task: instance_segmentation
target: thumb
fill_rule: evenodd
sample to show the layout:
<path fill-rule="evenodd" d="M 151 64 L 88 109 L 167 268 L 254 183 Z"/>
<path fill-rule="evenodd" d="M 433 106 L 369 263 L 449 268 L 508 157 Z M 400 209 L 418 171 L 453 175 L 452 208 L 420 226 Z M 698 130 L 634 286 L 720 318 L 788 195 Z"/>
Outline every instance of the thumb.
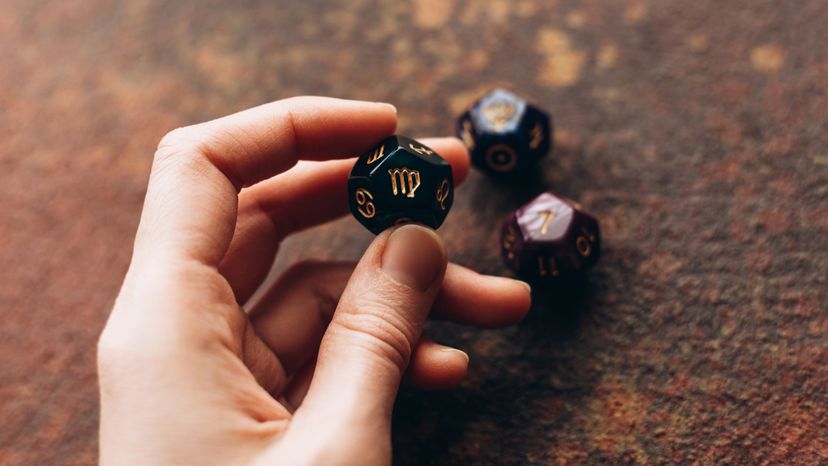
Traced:
<path fill-rule="evenodd" d="M 390 422 L 392 408 L 400 382 L 443 279 L 448 257 L 442 241 L 433 230 L 417 225 L 406 225 L 379 235 L 365 253 L 350 279 L 321 343 L 316 370 L 307 395 L 293 422 L 297 428 L 306 421 L 319 440 L 320 425 L 325 425 L 335 439 L 343 436 L 340 427 L 345 430 L 353 448 L 375 447 L 386 437 L 390 449 Z M 352 437 L 356 434 L 366 436 L 367 446 Z"/>

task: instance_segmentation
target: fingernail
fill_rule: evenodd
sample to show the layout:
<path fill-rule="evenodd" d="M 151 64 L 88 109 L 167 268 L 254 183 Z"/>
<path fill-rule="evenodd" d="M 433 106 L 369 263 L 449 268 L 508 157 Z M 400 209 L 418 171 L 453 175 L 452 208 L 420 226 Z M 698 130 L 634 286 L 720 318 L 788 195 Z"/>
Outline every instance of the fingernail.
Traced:
<path fill-rule="evenodd" d="M 394 279 L 420 291 L 427 291 L 438 278 L 445 266 L 446 260 L 446 252 L 441 239 L 433 230 L 417 225 L 405 225 L 393 231 L 387 241 L 382 258 L 382 269 L 391 275 Z"/>
<path fill-rule="evenodd" d="M 389 108 L 396 114 L 398 113 L 398 111 L 396 107 L 392 104 L 385 102 L 375 102 L 376 104 L 388 107 Z"/>
<path fill-rule="evenodd" d="M 530 284 L 524 281 L 520 280 L 513 280 L 526 288 L 527 293 L 531 294 L 532 290 Z"/>
<path fill-rule="evenodd" d="M 450 354 L 458 354 L 465 358 L 467 364 L 469 361 L 469 357 L 467 353 L 461 350 L 455 348 L 447 347 L 446 348 L 442 348 L 441 351 Z"/>

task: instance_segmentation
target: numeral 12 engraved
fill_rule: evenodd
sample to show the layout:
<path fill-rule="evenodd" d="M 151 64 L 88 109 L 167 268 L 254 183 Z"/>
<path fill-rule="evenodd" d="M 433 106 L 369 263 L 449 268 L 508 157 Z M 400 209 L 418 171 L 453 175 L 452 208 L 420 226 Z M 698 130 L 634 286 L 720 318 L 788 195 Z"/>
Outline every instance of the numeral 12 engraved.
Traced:
<path fill-rule="evenodd" d="M 355 198 L 358 205 L 357 211 L 365 218 L 371 218 L 375 216 L 376 212 L 376 208 L 373 202 L 371 202 L 373 198 L 372 194 L 367 190 L 363 188 L 358 188 L 355 193 Z"/>
<path fill-rule="evenodd" d="M 367 164 L 369 165 L 373 163 L 384 156 L 384 145 L 377 148 L 375 148 L 373 152 L 369 156 L 367 160 Z"/>
<path fill-rule="evenodd" d="M 419 171 L 410 169 L 406 167 L 387 170 L 391 179 L 393 195 L 404 194 L 409 198 L 415 198 L 415 192 L 420 185 L 420 175 Z"/>
<path fill-rule="evenodd" d="M 537 256 L 538 268 L 538 272 L 541 277 L 545 277 L 551 275 L 556 278 L 559 274 L 559 273 L 555 259 L 553 257 L 549 257 Z"/>
<path fill-rule="evenodd" d="M 444 179 L 441 183 L 436 192 L 436 198 L 442 210 L 446 210 L 445 202 L 448 197 L 450 192 L 450 188 L 448 179 Z"/>
<path fill-rule="evenodd" d="M 548 232 L 548 228 L 551 220 L 555 217 L 555 212 L 548 210 L 540 211 L 538 213 L 539 216 L 545 217 L 540 230 L 540 234 L 545 234 Z"/>

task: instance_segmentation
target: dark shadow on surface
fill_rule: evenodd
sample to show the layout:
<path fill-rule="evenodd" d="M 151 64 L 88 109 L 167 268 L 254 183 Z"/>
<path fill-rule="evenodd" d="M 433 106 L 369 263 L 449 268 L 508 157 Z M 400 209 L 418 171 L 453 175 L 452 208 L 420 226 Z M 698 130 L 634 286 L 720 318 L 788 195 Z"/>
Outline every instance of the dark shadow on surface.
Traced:
<path fill-rule="evenodd" d="M 531 329 L 536 338 L 563 341 L 575 337 L 582 322 L 591 308 L 591 302 L 596 290 L 588 276 L 580 276 L 574 278 L 550 282 L 536 282 L 531 284 L 533 289 L 533 300 L 532 309 L 523 321 L 519 324 L 522 330 Z"/>

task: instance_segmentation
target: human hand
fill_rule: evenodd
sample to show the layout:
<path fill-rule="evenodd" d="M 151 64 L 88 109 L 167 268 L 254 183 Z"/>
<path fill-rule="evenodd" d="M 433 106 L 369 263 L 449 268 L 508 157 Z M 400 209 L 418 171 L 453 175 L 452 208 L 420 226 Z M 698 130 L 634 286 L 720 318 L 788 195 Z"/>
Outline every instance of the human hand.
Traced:
<path fill-rule="evenodd" d="M 105 465 L 130 464 L 256 465 L 287 464 L 388 464 L 391 460 L 390 425 L 392 406 L 402 377 L 424 388 L 446 388 L 459 384 L 466 374 L 468 358 L 463 352 L 434 343 L 420 335 L 427 315 L 487 327 L 507 326 L 521 319 L 530 305 L 529 289 L 522 282 L 480 274 L 446 262 L 446 251 L 436 232 L 412 224 L 379 234 L 357 265 L 307 262 L 290 268 L 247 314 L 241 307 L 265 279 L 281 239 L 295 232 L 347 213 L 347 176 L 354 159 L 321 161 L 357 153 L 395 131 L 396 111 L 391 105 L 305 96 L 271 103 L 209 122 L 176 130 L 164 137 L 156 153 L 129 271 L 97 347 L 101 397 L 100 462 Z M 424 140 L 452 164 L 456 181 L 468 173 L 468 153 L 456 139 Z"/>

